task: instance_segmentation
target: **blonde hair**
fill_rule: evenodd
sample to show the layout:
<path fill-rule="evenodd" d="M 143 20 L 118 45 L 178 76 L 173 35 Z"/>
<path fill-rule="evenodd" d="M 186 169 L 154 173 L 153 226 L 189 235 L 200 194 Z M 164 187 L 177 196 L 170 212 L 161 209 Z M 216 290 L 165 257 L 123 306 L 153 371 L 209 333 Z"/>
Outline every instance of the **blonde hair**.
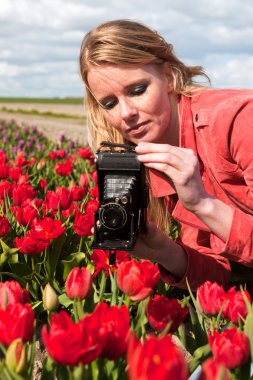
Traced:
<path fill-rule="evenodd" d="M 101 66 L 108 63 L 113 65 L 136 66 L 148 64 L 154 64 L 158 65 L 167 62 L 168 66 L 167 74 L 174 91 L 177 94 L 183 94 L 189 96 L 201 87 L 193 78 L 197 76 L 204 77 L 210 82 L 208 77 L 203 70 L 201 66 L 187 66 L 175 56 L 173 49 L 173 45 L 166 42 L 157 32 L 142 24 L 131 20 L 115 20 L 101 24 L 86 34 L 82 42 L 80 52 L 80 70 L 82 79 L 86 87 L 86 102 L 89 140 L 92 150 L 96 151 L 100 145 L 101 141 L 106 140 L 119 143 L 126 143 L 121 134 L 108 124 L 101 111 L 101 108 L 90 90 L 87 77 L 91 66 Z M 165 199 L 155 199 L 150 196 L 149 212 L 150 218 L 156 222 L 158 226 L 164 230 L 168 230 L 168 222 L 167 207 L 164 206 Z"/>

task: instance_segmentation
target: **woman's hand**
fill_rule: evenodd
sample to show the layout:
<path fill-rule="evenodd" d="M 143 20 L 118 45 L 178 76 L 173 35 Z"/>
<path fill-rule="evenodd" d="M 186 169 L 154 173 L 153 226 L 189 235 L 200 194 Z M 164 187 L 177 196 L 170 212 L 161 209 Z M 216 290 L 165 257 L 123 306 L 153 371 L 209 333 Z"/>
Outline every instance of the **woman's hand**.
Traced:
<path fill-rule="evenodd" d="M 140 234 L 135 245 L 134 250 L 132 254 L 142 259 L 146 259 L 154 261 L 160 264 L 174 275 L 180 278 L 185 274 L 187 266 L 187 256 L 185 252 L 181 246 L 176 243 L 167 236 L 159 229 L 158 229 L 154 223 L 147 223 L 147 230 L 145 234 Z"/>
<path fill-rule="evenodd" d="M 157 144 L 142 142 L 135 148 L 139 159 L 146 167 L 155 169 L 165 175 L 167 179 L 175 189 L 179 199 L 184 207 L 193 213 L 209 227 L 211 231 L 225 242 L 227 240 L 230 233 L 234 212 L 232 207 L 217 199 L 208 194 L 204 188 L 198 166 L 198 161 L 196 156 L 192 150 L 173 146 L 166 144 Z"/>
<path fill-rule="evenodd" d="M 135 151 L 138 153 L 138 158 L 146 167 L 158 170 L 160 172 L 166 175 L 167 179 L 175 189 L 183 206 L 190 211 L 197 212 L 201 201 L 209 196 L 204 189 L 199 170 L 197 157 L 192 150 L 173 146 L 166 144 L 159 144 L 142 142 L 138 144 Z"/>

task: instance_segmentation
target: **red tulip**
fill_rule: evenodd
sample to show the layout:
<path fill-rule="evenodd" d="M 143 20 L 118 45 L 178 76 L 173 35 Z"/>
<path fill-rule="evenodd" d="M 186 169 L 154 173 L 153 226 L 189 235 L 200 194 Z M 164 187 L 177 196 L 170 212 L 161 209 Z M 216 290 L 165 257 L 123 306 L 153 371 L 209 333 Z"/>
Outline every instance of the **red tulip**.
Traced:
<path fill-rule="evenodd" d="M 91 273 L 89 269 L 84 267 L 82 268 L 77 267 L 72 269 L 67 278 L 66 283 L 66 292 L 67 296 L 71 299 L 82 299 L 86 298 L 90 294 L 92 287 L 92 278 Z"/>
<path fill-rule="evenodd" d="M 207 314 L 215 315 L 219 313 L 224 302 L 225 291 L 224 290 L 221 286 L 216 283 L 211 283 L 210 281 L 206 281 L 205 283 L 200 286 L 197 290 L 197 298 L 199 302 L 204 313 Z"/>
<path fill-rule="evenodd" d="M 127 354 L 127 369 L 129 380 L 135 380 L 139 379 L 146 380 L 151 380 L 155 379 L 164 380 L 171 379 L 180 380 L 184 380 L 188 379 L 188 372 L 187 365 L 182 352 L 172 341 L 171 337 L 167 335 L 160 337 L 153 336 L 151 335 L 146 338 L 144 342 L 138 341 L 134 335 L 130 337 Z"/>
<path fill-rule="evenodd" d="M 25 154 L 23 153 L 18 153 L 15 159 L 15 162 L 16 166 L 21 167 L 21 166 L 25 166 L 29 165 L 29 160 L 27 160 Z"/>
<path fill-rule="evenodd" d="M 49 330 L 47 330 L 47 326 L 43 326 L 42 331 L 42 337 L 47 351 L 53 360 L 62 365 L 76 366 L 80 364 L 85 365 L 98 358 L 103 348 L 105 340 L 104 329 L 100 327 L 101 325 L 101 316 L 95 312 L 90 315 L 85 315 L 76 325 L 72 320 L 68 314 L 64 311 L 62 311 L 58 314 L 52 314 Z"/>
<path fill-rule="evenodd" d="M 73 196 L 73 200 L 75 201 L 79 201 L 83 200 L 83 199 L 85 195 L 85 189 L 83 187 L 75 186 L 77 185 L 73 186 L 72 186 L 70 190 L 71 190 Z"/>
<path fill-rule="evenodd" d="M 54 220 L 53 219 L 49 217 L 45 217 L 45 218 L 41 220 L 37 220 L 33 225 L 32 229 L 33 233 L 33 237 L 35 237 L 40 240 L 46 240 L 55 239 L 64 234 L 65 230 L 66 229 L 62 226 L 62 222 L 58 219 Z"/>
<path fill-rule="evenodd" d="M 7 179 L 9 176 L 9 165 L 5 164 L 0 164 L 0 179 Z"/>
<path fill-rule="evenodd" d="M 2 180 L 0 183 L 0 199 L 4 199 L 5 195 L 6 195 L 11 198 L 12 196 L 12 192 L 13 186 L 10 182 L 6 180 Z"/>
<path fill-rule="evenodd" d="M 126 353 L 129 334 L 130 332 L 130 317 L 128 309 L 126 305 L 120 307 L 116 306 L 108 306 L 105 302 L 101 302 L 96 308 L 96 312 L 101 314 L 101 326 L 105 329 L 106 333 L 105 345 L 102 351 L 101 356 L 110 360 L 117 360 Z"/>
<path fill-rule="evenodd" d="M 28 304 L 23 304 L 17 303 L 13 305 L 9 304 L 4 310 L 0 308 L 0 343 L 7 347 L 14 339 L 20 338 L 24 341 L 28 341 L 32 338 L 34 331 L 34 313 L 32 307 Z"/>
<path fill-rule="evenodd" d="M 39 254 L 42 252 L 49 246 L 50 242 L 49 240 L 44 241 L 34 238 L 32 234 L 33 231 L 30 230 L 26 235 L 19 238 L 17 236 L 14 241 L 14 246 L 18 248 L 21 253 L 26 254 Z"/>
<path fill-rule="evenodd" d="M 222 316 L 226 319 L 231 321 L 234 323 L 239 323 L 240 320 L 245 319 L 248 313 L 247 307 L 242 293 L 241 291 L 237 291 L 236 292 L 235 287 L 233 287 L 229 289 L 227 293 L 226 293 L 224 306 L 222 310 Z M 249 293 L 245 290 L 244 289 L 244 293 L 246 297 L 249 301 L 250 304 L 251 302 L 251 298 Z"/>
<path fill-rule="evenodd" d="M 72 198 L 72 193 L 65 187 L 58 187 L 57 186 L 56 191 L 48 191 L 46 196 L 46 200 L 50 209 L 57 210 L 59 209 L 64 210 L 68 209 L 71 205 L 73 199 Z"/>
<path fill-rule="evenodd" d="M 47 186 L 47 182 L 45 178 L 41 178 L 43 179 L 40 179 L 39 184 L 39 186 L 42 192 L 43 191 L 44 192 L 45 191 Z"/>
<path fill-rule="evenodd" d="M 9 178 L 12 180 L 17 182 L 18 181 L 20 176 L 23 174 L 22 169 L 23 168 L 17 167 L 10 167 L 9 170 Z"/>
<path fill-rule="evenodd" d="M 48 156 L 50 160 L 55 161 L 58 157 L 58 156 L 56 151 L 53 151 L 49 152 Z"/>
<path fill-rule="evenodd" d="M 120 289 L 129 296 L 131 300 L 135 301 L 139 301 L 149 296 L 152 292 L 160 277 L 160 273 L 157 267 L 149 261 L 145 260 L 141 262 L 132 259 L 131 261 L 123 262 L 119 265 L 117 272 L 117 282 Z"/>
<path fill-rule="evenodd" d="M 148 320 L 152 328 L 158 331 L 163 331 L 168 325 L 170 322 L 170 330 L 169 328 L 170 333 L 174 332 L 179 326 L 183 321 L 188 313 L 188 308 L 182 308 L 178 300 L 176 299 L 169 299 L 163 295 L 155 295 L 154 299 L 150 299 L 147 308 L 147 314 Z"/>
<path fill-rule="evenodd" d="M 88 191 L 90 195 L 92 198 L 97 199 L 99 198 L 99 194 L 98 187 L 96 184 L 93 188 L 89 188 Z"/>
<path fill-rule="evenodd" d="M 84 159 L 90 159 L 92 155 L 92 154 L 89 148 L 85 147 L 80 147 L 82 148 L 79 148 L 77 152 L 80 157 Z"/>
<path fill-rule="evenodd" d="M 4 237 L 8 235 L 10 231 L 10 224 L 7 218 L 3 216 L 0 215 L 0 237 Z"/>
<path fill-rule="evenodd" d="M 93 181 L 93 182 L 97 183 L 97 171 L 95 170 L 91 172 L 90 175 Z"/>
<path fill-rule="evenodd" d="M 202 365 L 202 368 L 201 373 L 198 379 L 199 380 L 230 380 L 230 377 L 228 369 L 226 368 L 224 364 L 220 363 L 216 360 L 212 358 L 208 358 Z"/>
<path fill-rule="evenodd" d="M 17 303 L 21 303 L 22 304 L 26 303 L 29 299 L 29 294 L 27 290 L 22 288 L 18 282 L 14 280 L 9 281 L 1 282 L 0 283 L 0 309 L 5 309 L 8 303 L 13 305 Z"/>
<path fill-rule="evenodd" d="M 219 333 L 215 330 L 213 334 L 209 334 L 208 338 L 211 349 L 213 353 L 214 358 L 218 361 L 222 363 L 228 368 L 232 369 L 242 365 L 247 362 L 250 352 L 250 348 L 249 341 L 247 337 L 244 332 L 237 331 L 236 327 L 234 325 L 231 329 L 227 328 L 223 332 Z"/>
<path fill-rule="evenodd" d="M 4 164 L 8 162 L 8 157 L 4 151 L 0 151 L 0 164 Z"/>
<path fill-rule="evenodd" d="M 38 212 L 36 208 L 30 205 L 26 205 L 28 206 L 12 206 L 11 209 L 15 217 L 20 225 L 25 226 L 30 226 L 34 218 L 38 217 Z"/>
<path fill-rule="evenodd" d="M 91 214 L 84 214 L 79 211 L 76 211 L 75 215 L 73 228 L 77 235 L 82 236 L 90 236 L 92 235 L 92 231 L 91 230 L 94 224 L 94 216 Z"/>
<path fill-rule="evenodd" d="M 62 162 L 58 162 L 56 165 L 54 170 L 56 174 L 60 175 L 61 176 L 65 176 L 63 177 L 69 176 L 72 172 L 73 171 L 73 167 L 70 160 L 68 158 L 64 163 Z"/>
<path fill-rule="evenodd" d="M 86 204 L 85 205 L 85 213 L 88 214 L 93 214 L 97 211 L 99 204 L 100 203 L 96 200 L 88 200 Z"/>
<path fill-rule="evenodd" d="M 25 369 L 27 366 L 27 347 L 26 343 L 23 342 L 22 339 L 18 338 L 18 339 L 13 340 L 6 351 L 5 362 L 6 366 L 12 371 L 17 374 L 21 374 Z"/>
<path fill-rule="evenodd" d="M 94 249 L 92 254 L 91 257 L 93 261 L 95 264 L 95 271 L 92 277 L 96 277 L 99 273 L 100 271 L 104 271 L 107 277 L 108 275 L 109 277 L 109 270 L 113 270 L 111 265 L 109 265 L 109 252 L 108 250 L 104 250 Z M 127 252 L 123 251 L 117 250 L 115 266 L 116 269 L 120 264 L 122 262 L 128 261 L 130 260 L 130 256 Z"/>
<path fill-rule="evenodd" d="M 61 149 L 63 148 L 59 149 L 56 151 L 57 158 L 60 158 L 61 159 L 66 157 L 67 155 L 67 150 L 65 149 Z"/>
<path fill-rule="evenodd" d="M 13 201 L 16 205 L 20 205 L 27 199 L 32 199 L 35 197 L 36 193 L 33 187 L 30 185 L 26 183 L 21 184 L 15 185 L 13 187 L 12 195 Z"/>
<path fill-rule="evenodd" d="M 86 173 L 82 173 L 80 176 L 79 180 L 79 184 L 83 187 L 88 187 L 89 183 L 89 179 L 87 174 Z"/>

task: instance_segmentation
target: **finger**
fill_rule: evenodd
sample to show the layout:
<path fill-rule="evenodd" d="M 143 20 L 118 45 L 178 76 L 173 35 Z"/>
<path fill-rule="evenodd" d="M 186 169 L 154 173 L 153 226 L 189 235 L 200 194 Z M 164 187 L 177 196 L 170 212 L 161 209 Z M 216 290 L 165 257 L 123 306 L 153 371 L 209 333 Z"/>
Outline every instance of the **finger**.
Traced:
<path fill-rule="evenodd" d="M 180 157 L 186 156 L 187 157 L 195 156 L 195 152 L 191 149 L 174 146 L 167 144 L 158 144 L 154 143 L 140 142 L 135 148 L 135 150 L 138 154 L 139 155 L 151 153 L 169 153 L 177 156 Z"/>
<path fill-rule="evenodd" d="M 145 163 L 145 167 L 147 167 L 158 171 L 164 174 L 171 180 L 170 182 L 170 184 L 172 180 L 173 185 L 174 184 L 178 182 L 180 178 L 180 177 L 184 177 L 184 173 L 181 172 L 175 168 L 173 168 L 173 167 L 163 163 Z"/>
<path fill-rule="evenodd" d="M 186 165 L 189 165 L 189 159 L 184 157 L 182 158 L 170 153 L 146 153 L 148 154 L 138 155 L 138 160 L 143 163 L 146 164 L 162 164 L 164 165 L 164 169 L 162 170 L 166 170 L 168 165 L 178 170 L 182 170 L 183 171 L 185 169 Z"/>
<path fill-rule="evenodd" d="M 166 152 L 170 151 L 174 149 L 175 151 L 175 147 L 171 145 L 167 144 L 160 144 L 144 142 L 140 142 L 135 148 L 135 151 L 138 153 L 143 154 L 141 153 L 156 152 Z"/>

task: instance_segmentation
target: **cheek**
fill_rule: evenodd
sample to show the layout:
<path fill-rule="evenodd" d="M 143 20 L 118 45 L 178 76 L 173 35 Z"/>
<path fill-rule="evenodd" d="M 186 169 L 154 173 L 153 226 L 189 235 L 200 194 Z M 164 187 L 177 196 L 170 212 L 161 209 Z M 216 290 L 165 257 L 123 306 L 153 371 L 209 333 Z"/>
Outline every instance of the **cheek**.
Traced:
<path fill-rule="evenodd" d="M 117 124 L 117 121 L 116 114 L 111 111 L 111 112 L 102 111 L 102 113 L 105 119 L 109 124 L 109 125 L 114 126 L 118 125 Z"/>
<path fill-rule="evenodd" d="M 150 103 L 150 113 L 152 113 L 158 117 L 160 119 L 167 120 L 167 122 L 170 118 L 170 103 L 169 98 L 166 93 L 164 96 L 153 97 L 155 98 L 152 98 L 157 100 L 155 101 L 153 101 L 151 105 Z"/>

